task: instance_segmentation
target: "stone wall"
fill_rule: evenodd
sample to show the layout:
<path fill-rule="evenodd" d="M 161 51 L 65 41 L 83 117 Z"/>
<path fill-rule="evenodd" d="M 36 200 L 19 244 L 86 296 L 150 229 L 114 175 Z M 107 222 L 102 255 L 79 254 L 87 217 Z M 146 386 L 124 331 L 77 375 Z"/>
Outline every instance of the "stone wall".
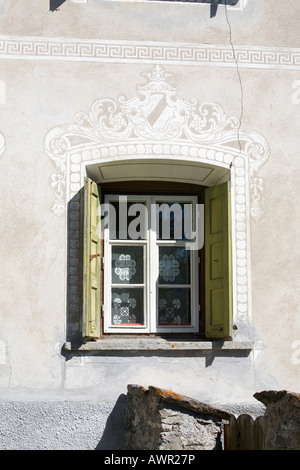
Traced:
<path fill-rule="evenodd" d="M 285 391 L 265 391 L 254 394 L 255 398 L 266 406 L 265 414 L 259 418 L 258 426 L 255 426 L 251 416 L 243 414 L 238 418 L 246 418 L 237 422 L 232 413 L 175 393 L 155 387 L 144 387 L 136 385 L 129 385 L 126 418 L 125 444 L 127 449 L 132 450 L 273 450 L 300 450 L 300 395 Z"/>
<path fill-rule="evenodd" d="M 253 395 L 266 406 L 266 411 L 264 417 L 265 450 L 300 450 L 300 395 L 298 394 L 285 391 L 264 391 Z"/>
<path fill-rule="evenodd" d="M 134 385 L 128 385 L 128 394 L 126 423 L 127 427 L 125 436 L 126 448 L 130 450 L 222 450 L 223 446 L 222 442 L 223 428 L 222 419 L 228 420 L 231 415 L 225 411 L 199 402 L 190 398 L 165 390 L 155 387 L 145 387 Z"/>

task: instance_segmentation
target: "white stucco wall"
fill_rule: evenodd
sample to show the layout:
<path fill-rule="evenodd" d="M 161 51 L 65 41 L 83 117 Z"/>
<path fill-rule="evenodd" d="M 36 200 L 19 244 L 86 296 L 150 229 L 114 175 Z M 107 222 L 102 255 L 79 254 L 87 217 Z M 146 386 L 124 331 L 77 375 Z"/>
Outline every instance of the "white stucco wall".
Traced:
<path fill-rule="evenodd" d="M 224 7 L 220 6 L 216 18 L 209 18 L 209 6 L 181 3 L 124 2 L 88 0 L 87 4 L 65 2 L 57 12 L 48 12 L 48 1 L 34 2 L 30 0 L 21 6 L 12 1 L 2 1 L 0 11 L 0 189 L 0 222 L 1 232 L 0 255 L 0 396 L 5 400 L 93 400 L 113 403 L 125 392 L 128 383 L 159 386 L 212 403 L 255 403 L 253 393 L 265 389 L 286 389 L 297 392 L 299 387 L 300 355 L 299 292 L 299 212 L 297 205 L 299 166 L 298 146 L 300 102 L 297 91 L 300 87 L 300 55 L 298 25 L 299 1 L 293 0 L 286 5 L 276 0 L 250 0 L 243 11 L 229 10 L 226 17 Z M 218 103 L 227 115 L 241 118 L 241 128 L 261 133 L 270 146 L 270 158 L 259 170 L 259 177 L 263 179 L 260 203 L 263 213 L 257 221 L 249 215 L 248 224 L 251 258 L 252 310 L 241 328 L 254 343 L 253 351 L 215 354 L 206 352 L 89 353 L 73 356 L 61 351 L 69 333 L 79 329 L 78 299 L 75 283 L 67 312 L 67 214 L 59 216 L 53 212 L 56 186 L 52 175 L 58 172 L 44 148 L 46 136 L 56 126 L 73 124 L 76 112 L 88 112 L 95 100 L 103 98 L 117 99 L 121 95 L 129 99 L 137 94 L 137 85 L 143 83 L 142 73 L 150 71 L 156 63 L 175 76 L 180 96 L 187 100 Z M 74 236 L 72 250 L 79 250 L 80 225 L 76 217 L 69 226 Z M 86 40 L 87 50 L 73 54 L 79 40 Z M 80 276 L 80 267 L 74 263 L 71 276 Z"/>

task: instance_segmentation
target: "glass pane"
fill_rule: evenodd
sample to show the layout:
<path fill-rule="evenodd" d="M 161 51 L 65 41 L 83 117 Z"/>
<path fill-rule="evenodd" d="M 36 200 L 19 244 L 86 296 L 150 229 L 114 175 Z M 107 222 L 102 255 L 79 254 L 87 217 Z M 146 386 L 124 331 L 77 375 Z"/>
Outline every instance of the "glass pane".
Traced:
<path fill-rule="evenodd" d="M 127 246 L 112 246 L 112 284 L 143 284 L 144 280 L 144 246 L 137 246 L 129 245 Z"/>
<path fill-rule="evenodd" d="M 118 325 L 137 326 L 144 325 L 144 297 L 143 288 L 112 288 L 112 294 L 111 319 L 112 325 Z"/>
<path fill-rule="evenodd" d="M 185 250 L 185 247 L 167 246 L 159 246 L 159 284 L 190 284 L 190 251 Z"/>
<path fill-rule="evenodd" d="M 158 321 L 159 325 L 191 325 L 190 288 L 159 288 L 158 308 L 159 314 L 159 319 Z"/>
<path fill-rule="evenodd" d="M 157 202 L 158 230 L 158 239 L 169 240 L 191 240 L 192 224 L 192 219 L 193 209 L 192 203 L 181 203 L 175 201 L 171 202 Z"/>
<path fill-rule="evenodd" d="M 147 207 L 144 201 L 127 201 L 126 197 L 120 201 L 111 201 L 110 204 L 113 209 L 111 212 L 112 216 L 110 218 L 110 239 L 125 240 L 125 239 L 136 240 L 140 239 L 143 240 L 147 238 L 148 220 Z"/>

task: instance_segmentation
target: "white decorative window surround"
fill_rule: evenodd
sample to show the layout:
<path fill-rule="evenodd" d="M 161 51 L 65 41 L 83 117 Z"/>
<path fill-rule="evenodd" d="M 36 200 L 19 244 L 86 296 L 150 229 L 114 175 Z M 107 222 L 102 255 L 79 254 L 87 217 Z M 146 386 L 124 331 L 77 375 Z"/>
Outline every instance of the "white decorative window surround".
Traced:
<path fill-rule="evenodd" d="M 212 103 L 199 104 L 196 99 L 188 101 L 178 96 L 178 88 L 171 84 L 175 78 L 158 65 L 149 72 L 143 74 L 146 83 L 137 86 L 137 95 L 128 100 L 120 96 L 116 101 L 111 99 L 96 100 L 88 114 L 79 113 L 75 116 L 74 123 L 56 127 L 49 132 L 45 140 L 45 150 L 57 168 L 50 181 L 56 197 L 52 210 L 58 215 L 64 214 L 67 204 L 82 187 L 87 168 L 95 175 L 99 182 L 120 179 L 154 179 L 158 180 L 164 178 L 164 169 L 171 165 L 178 172 L 170 178 L 170 172 L 166 171 L 165 179 L 196 183 L 191 179 L 198 174 L 198 184 L 211 187 L 230 175 L 232 200 L 233 278 L 234 323 L 251 321 L 250 254 L 250 215 L 257 220 L 262 212 L 260 201 L 263 181 L 259 174 L 259 169 L 269 158 L 269 147 L 264 137 L 258 133 L 241 129 L 239 119 L 234 116 L 227 118 L 220 104 Z M 74 202 L 69 208 L 74 231 L 79 230 L 78 213 L 80 203 Z M 141 178 L 143 164 L 147 170 Z M 159 168 L 159 172 L 155 174 L 155 168 Z"/>

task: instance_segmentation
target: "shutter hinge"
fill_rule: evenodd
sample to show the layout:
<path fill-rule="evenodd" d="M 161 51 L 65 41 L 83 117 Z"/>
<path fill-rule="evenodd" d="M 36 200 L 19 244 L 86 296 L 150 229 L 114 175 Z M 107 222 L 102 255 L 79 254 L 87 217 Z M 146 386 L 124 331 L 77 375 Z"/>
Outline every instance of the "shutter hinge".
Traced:
<path fill-rule="evenodd" d="M 101 254 L 92 254 L 94 255 L 90 255 L 90 261 L 93 260 L 93 259 L 101 256 Z"/>
<path fill-rule="evenodd" d="M 104 318 L 104 305 L 101 305 L 101 317 Z"/>

